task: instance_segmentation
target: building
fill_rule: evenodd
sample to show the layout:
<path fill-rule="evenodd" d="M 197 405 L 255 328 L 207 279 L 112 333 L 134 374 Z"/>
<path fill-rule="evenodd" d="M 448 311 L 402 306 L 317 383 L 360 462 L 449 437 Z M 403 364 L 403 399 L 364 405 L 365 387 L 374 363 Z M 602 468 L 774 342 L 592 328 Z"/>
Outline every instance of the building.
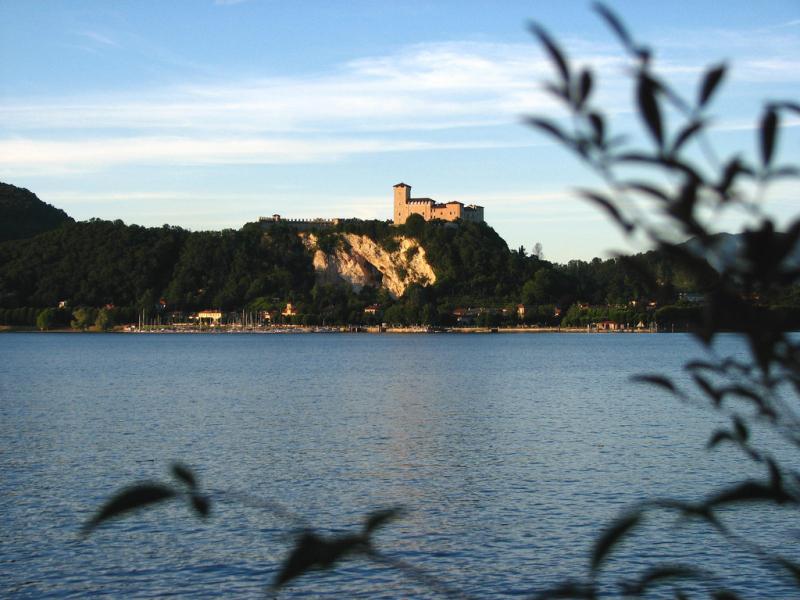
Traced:
<path fill-rule="evenodd" d="M 222 310 L 207 309 L 209 310 L 203 310 L 198 312 L 196 318 L 201 324 L 207 324 L 212 326 L 219 325 L 222 319 L 223 315 Z"/>
<path fill-rule="evenodd" d="M 484 222 L 484 207 L 475 205 L 465 205 L 461 202 L 455 201 L 444 203 L 437 203 L 431 198 L 411 198 L 411 186 L 404 183 L 399 183 L 394 186 L 394 207 L 393 220 L 396 225 L 404 224 L 410 215 L 419 214 L 427 221 L 438 219 L 449 222 L 460 220 L 475 222 Z"/>
<path fill-rule="evenodd" d="M 285 307 L 281 313 L 282 316 L 287 317 L 297 316 L 299 313 L 296 307 L 291 303 L 287 303 Z"/>
<path fill-rule="evenodd" d="M 268 230 L 277 224 L 281 224 L 302 231 L 325 229 L 329 229 L 334 227 L 340 222 L 339 218 L 288 219 L 282 218 L 279 214 L 275 214 L 270 217 L 259 217 L 259 223 L 264 230 Z"/>

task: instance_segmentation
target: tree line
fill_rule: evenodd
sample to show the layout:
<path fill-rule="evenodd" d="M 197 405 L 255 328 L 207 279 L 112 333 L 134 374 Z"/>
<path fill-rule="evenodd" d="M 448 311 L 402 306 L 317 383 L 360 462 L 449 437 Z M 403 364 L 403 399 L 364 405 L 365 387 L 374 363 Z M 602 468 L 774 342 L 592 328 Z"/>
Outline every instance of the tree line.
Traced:
<path fill-rule="evenodd" d="M 547 261 L 521 247 L 512 250 L 488 224 L 427 222 L 415 214 L 401 227 L 382 221 L 345 220 L 332 229 L 319 232 L 318 246 L 330 252 L 346 233 L 367 235 L 389 251 L 397 249 L 400 234 L 420 241 L 438 278 L 434 286 L 411 285 L 400 299 L 391 297 L 387 290 L 366 287 L 357 292 L 346 285 L 324 284 L 316 280 L 311 255 L 291 225 L 279 224 L 265 231 L 255 222 L 236 230 L 192 232 L 175 226 L 147 227 L 97 219 L 81 222 L 64 221 L 59 227 L 28 239 L 0 242 L 0 325 L 35 325 L 40 313 L 64 302 L 73 311 L 81 307 L 105 311 L 103 322 L 133 322 L 143 310 L 149 315 L 215 308 L 225 311 L 267 311 L 276 314 L 290 301 L 301 314 L 289 320 L 306 325 L 391 323 L 452 326 L 458 324 L 456 309 L 473 309 L 475 324 L 489 326 L 521 324 L 584 326 L 602 319 L 631 324 L 657 322 L 689 327 L 702 321 L 702 308 L 681 303 L 681 293 L 701 294 L 712 288 L 719 276 L 709 264 L 702 271 L 688 271 L 662 251 L 588 261 L 573 260 L 563 265 Z M 754 300 L 769 308 L 789 326 L 798 325 L 799 288 L 790 286 Z M 70 311 L 54 312 L 42 318 L 50 326 L 66 326 L 77 320 Z M 378 314 L 364 314 L 365 307 L 378 304 Z M 524 314 L 516 310 L 524 304 Z"/>

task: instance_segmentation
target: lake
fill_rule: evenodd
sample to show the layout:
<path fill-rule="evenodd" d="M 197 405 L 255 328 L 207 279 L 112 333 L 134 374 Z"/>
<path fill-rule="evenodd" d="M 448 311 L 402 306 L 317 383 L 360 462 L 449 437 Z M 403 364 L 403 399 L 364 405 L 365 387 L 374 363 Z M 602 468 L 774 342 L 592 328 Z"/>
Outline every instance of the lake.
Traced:
<path fill-rule="evenodd" d="M 290 530 L 302 521 L 328 536 L 358 530 L 367 512 L 402 504 L 406 514 L 380 531 L 375 543 L 384 554 L 423 569 L 453 588 L 476 597 L 521 597 L 587 571 L 591 546 L 605 523 L 634 502 L 660 495 L 694 500 L 717 485 L 762 473 L 729 447 L 706 452 L 705 442 L 721 418 L 708 411 L 685 407 L 657 388 L 628 382 L 633 373 L 656 372 L 679 375 L 684 361 L 703 354 L 688 334 L 604 334 L 388 335 L 347 334 L 268 335 L 0 334 L 0 597 L 262 597 L 292 545 Z M 651 522 L 607 561 L 611 573 L 634 575 L 658 559 L 720 565 L 733 571 L 729 583 L 757 598 L 789 597 L 794 589 L 755 559 L 739 554 L 718 558 L 727 546 L 701 525 L 685 524 L 675 530 L 669 518 Z M 213 499 L 212 517 L 201 522 L 182 503 L 166 504 L 105 525 L 82 541 L 79 528 L 117 488 L 142 479 L 167 480 L 174 459 L 193 467 Z M 335 570 L 303 576 L 283 591 L 280 597 L 379 598 L 439 596 L 397 570 L 362 560 L 350 560 Z M 756 523 L 742 523 L 745 533 L 798 554 L 797 532 L 773 526 L 767 513 Z M 717 345 L 720 353 L 742 353 L 739 338 L 724 334 Z M 295 522 L 258 504 L 275 503 L 296 516 Z"/>

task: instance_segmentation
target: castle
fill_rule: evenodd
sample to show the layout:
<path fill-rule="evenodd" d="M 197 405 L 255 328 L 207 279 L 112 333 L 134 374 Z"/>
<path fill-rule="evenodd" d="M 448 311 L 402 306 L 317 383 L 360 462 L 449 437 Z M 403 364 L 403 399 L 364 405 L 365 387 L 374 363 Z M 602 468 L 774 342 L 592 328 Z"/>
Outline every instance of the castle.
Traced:
<path fill-rule="evenodd" d="M 466 221 L 479 223 L 484 221 L 484 207 L 475 205 L 466 205 L 457 201 L 438 203 L 429 198 L 411 198 L 410 193 L 412 187 L 404 183 L 399 183 L 394 186 L 394 203 L 393 222 L 397 225 L 404 224 L 410 215 L 417 214 L 427 221 L 436 219 L 452 222 L 460 219 Z M 270 217 L 259 217 L 259 222 L 262 228 L 267 230 L 278 224 L 285 225 L 303 231 L 333 228 L 344 219 L 335 218 L 287 219 L 275 214 Z"/>
<path fill-rule="evenodd" d="M 438 219 L 446 221 L 455 221 L 459 219 L 466 221 L 479 222 L 484 222 L 484 207 L 475 205 L 465 205 L 457 200 L 441 204 L 429 198 L 411 198 L 411 186 L 404 183 L 399 183 L 394 186 L 394 225 L 404 224 L 410 215 L 419 214 L 427 221 Z"/>

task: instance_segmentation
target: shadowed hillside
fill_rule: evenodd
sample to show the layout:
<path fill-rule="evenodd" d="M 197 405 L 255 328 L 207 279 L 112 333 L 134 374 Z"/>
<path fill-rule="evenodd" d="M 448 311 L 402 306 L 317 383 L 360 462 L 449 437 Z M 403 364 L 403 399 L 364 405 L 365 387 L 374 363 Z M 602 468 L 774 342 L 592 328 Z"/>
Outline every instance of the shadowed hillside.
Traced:
<path fill-rule="evenodd" d="M 26 189 L 0 182 L 0 241 L 23 239 L 32 237 L 40 233 L 55 229 L 65 223 L 74 222 L 64 211 L 42 201 L 33 193 Z"/>

